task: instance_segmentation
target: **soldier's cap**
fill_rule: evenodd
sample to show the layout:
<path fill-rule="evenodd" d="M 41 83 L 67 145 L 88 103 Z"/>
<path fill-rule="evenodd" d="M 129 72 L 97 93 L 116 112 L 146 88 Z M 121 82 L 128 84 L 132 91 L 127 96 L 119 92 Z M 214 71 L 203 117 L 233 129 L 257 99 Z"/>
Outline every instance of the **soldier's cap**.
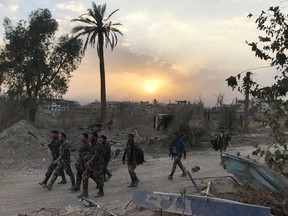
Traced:
<path fill-rule="evenodd" d="M 60 133 L 56 130 L 52 130 L 51 133 L 59 134 L 57 133 Z"/>
<path fill-rule="evenodd" d="M 60 133 L 65 140 L 66 138 L 66 134 L 63 132 Z"/>
<path fill-rule="evenodd" d="M 129 134 L 127 135 L 131 137 L 134 138 L 134 134 L 130 134 L 132 133 Z"/>
<path fill-rule="evenodd" d="M 83 137 L 84 136 L 87 140 L 88 138 L 89 137 L 87 133 L 82 133 Z"/>
<path fill-rule="evenodd" d="M 101 135 L 100 138 L 106 139 L 108 138 L 104 135 Z"/>
<path fill-rule="evenodd" d="M 98 138 L 98 133 L 95 131 L 91 133 L 93 135 Z"/>

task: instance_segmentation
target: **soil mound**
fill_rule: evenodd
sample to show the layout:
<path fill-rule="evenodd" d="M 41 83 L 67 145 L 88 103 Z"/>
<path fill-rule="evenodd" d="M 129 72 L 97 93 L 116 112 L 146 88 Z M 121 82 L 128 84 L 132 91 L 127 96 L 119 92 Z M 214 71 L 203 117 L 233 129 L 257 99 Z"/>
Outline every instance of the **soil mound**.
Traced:
<path fill-rule="evenodd" d="M 38 130 L 24 120 L 21 120 L 10 127 L 4 130 L 0 134 L 0 144 L 1 148 L 0 157 L 0 163 L 2 168 L 7 169 L 35 169 L 39 168 L 43 166 L 43 162 L 49 158 L 49 153 L 45 147 L 49 141 L 49 137 Z"/>

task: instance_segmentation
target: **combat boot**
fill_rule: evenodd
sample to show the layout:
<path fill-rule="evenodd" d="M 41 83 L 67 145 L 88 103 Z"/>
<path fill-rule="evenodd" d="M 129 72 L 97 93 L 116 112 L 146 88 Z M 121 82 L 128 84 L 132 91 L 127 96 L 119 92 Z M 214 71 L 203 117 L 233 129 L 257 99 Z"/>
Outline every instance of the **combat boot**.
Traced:
<path fill-rule="evenodd" d="M 133 181 L 127 186 L 130 187 L 134 187 L 134 182 Z"/>
<path fill-rule="evenodd" d="M 45 186 L 47 183 L 49 178 L 47 177 L 45 177 L 44 181 L 43 181 L 39 183 L 41 186 Z"/>
<path fill-rule="evenodd" d="M 134 182 L 134 187 L 138 187 L 137 186 L 140 181 L 137 177 Z"/>
<path fill-rule="evenodd" d="M 111 179 L 112 175 L 110 172 L 108 175 L 107 181 L 109 181 Z"/>
<path fill-rule="evenodd" d="M 100 188 L 99 190 L 94 197 L 99 197 L 104 196 L 104 192 L 103 188 Z"/>
<path fill-rule="evenodd" d="M 185 171 L 183 171 L 183 174 L 182 172 L 181 177 L 183 177 L 187 176 L 187 172 Z"/>
<path fill-rule="evenodd" d="M 140 181 L 137 177 L 135 178 L 133 178 L 132 181 L 128 187 L 136 187 Z"/>
<path fill-rule="evenodd" d="M 168 177 L 169 180 L 172 180 L 173 179 L 173 175 L 171 173 Z"/>
<path fill-rule="evenodd" d="M 47 188 L 48 191 L 51 191 L 52 190 L 53 182 L 48 183 L 50 184 L 43 186 L 46 188 Z"/>
<path fill-rule="evenodd" d="M 77 184 L 75 185 L 70 188 L 71 192 L 76 192 L 80 190 L 80 186 L 78 186 Z"/>
<path fill-rule="evenodd" d="M 74 189 L 75 185 L 75 178 L 73 174 L 71 177 L 70 175 L 71 185 L 70 189 L 71 191 L 73 187 Z"/>
<path fill-rule="evenodd" d="M 76 179 L 76 184 L 70 188 L 71 192 L 75 192 L 80 190 L 81 185 L 81 181 L 82 179 L 78 177 Z"/>
<path fill-rule="evenodd" d="M 63 178 L 62 176 L 62 180 L 59 182 L 57 183 L 60 184 L 66 184 L 67 182 L 66 178 Z"/>
<path fill-rule="evenodd" d="M 80 198 L 87 198 L 88 196 L 88 190 L 83 190 L 81 194 L 76 197 Z"/>

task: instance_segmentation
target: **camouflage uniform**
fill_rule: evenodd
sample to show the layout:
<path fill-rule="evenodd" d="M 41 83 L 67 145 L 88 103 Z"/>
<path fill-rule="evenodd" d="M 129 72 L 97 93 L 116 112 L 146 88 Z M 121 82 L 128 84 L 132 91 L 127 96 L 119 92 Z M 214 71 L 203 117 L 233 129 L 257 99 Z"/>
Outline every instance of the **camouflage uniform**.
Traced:
<path fill-rule="evenodd" d="M 102 143 L 103 147 L 103 173 L 104 181 L 107 181 L 106 174 L 107 174 L 109 180 L 112 176 L 112 175 L 108 169 L 107 168 L 108 165 L 110 161 L 111 157 L 111 148 L 110 144 L 106 141 Z"/>
<path fill-rule="evenodd" d="M 76 186 L 75 185 L 75 178 L 70 165 L 70 147 L 69 143 L 64 140 L 65 141 L 60 141 L 60 157 L 61 157 L 60 161 L 57 165 L 55 170 L 54 171 L 52 178 L 47 187 L 50 191 L 57 178 L 61 173 L 61 169 L 62 171 L 64 169 L 66 173 L 70 178 L 72 187 Z"/>
<path fill-rule="evenodd" d="M 90 156 L 94 158 L 91 163 L 90 166 L 86 168 L 84 172 L 82 177 L 83 179 L 83 192 L 78 196 L 81 197 L 88 197 L 88 190 L 89 178 L 93 176 L 94 175 L 96 181 L 97 187 L 98 189 L 99 187 L 99 191 L 103 192 L 103 196 L 104 194 L 103 189 L 104 185 L 104 181 L 102 169 L 103 165 L 103 158 L 102 153 L 103 147 L 101 143 L 97 142 L 97 140 L 93 141 L 91 141 L 91 147 Z"/>
<path fill-rule="evenodd" d="M 76 178 L 76 183 L 75 188 L 76 190 L 80 189 L 80 187 L 82 180 L 82 176 L 85 170 L 85 164 L 90 158 L 90 145 L 86 140 L 81 146 L 79 150 L 79 156 L 75 164 L 75 167 L 77 171 Z"/>
<path fill-rule="evenodd" d="M 53 161 L 57 159 L 59 157 L 59 153 L 60 143 L 58 139 L 57 138 L 53 138 L 53 140 L 48 144 L 48 148 L 50 149 L 52 156 L 52 160 L 45 175 L 45 180 L 42 182 L 38 184 L 42 185 L 46 185 L 50 177 L 52 176 L 53 172 L 57 166 L 57 164 L 54 164 Z M 62 182 L 66 182 L 65 174 L 63 169 L 59 171 L 59 175 L 62 176 Z"/>
<path fill-rule="evenodd" d="M 131 180 L 131 185 L 130 183 L 129 187 L 136 187 L 140 180 L 138 178 L 136 172 L 135 174 L 135 170 L 138 164 L 139 156 L 140 152 L 144 153 L 143 152 L 143 151 L 134 141 L 134 135 L 133 138 L 127 141 L 126 147 L 122 160 L 122 161 L 124 164 L 126 160 L 127 162 L 128 172 L 130 176 Z"/>

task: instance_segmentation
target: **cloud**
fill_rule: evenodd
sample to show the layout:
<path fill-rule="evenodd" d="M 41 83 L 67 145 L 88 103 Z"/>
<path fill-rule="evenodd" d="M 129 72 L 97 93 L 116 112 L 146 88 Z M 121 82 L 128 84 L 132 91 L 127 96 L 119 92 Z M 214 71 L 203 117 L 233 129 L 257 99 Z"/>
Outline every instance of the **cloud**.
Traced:
<path fill-rule="evenodd" d="M 107 100 L 130 100 L 139 101 L 139 99 L 149 101 L 156 99 L 162 102 L 166 102 L 180 100 L 189 100 L 193 101 L 198 99 L 200 95 L 206 98 L 209 97 L 214 99 L 211 93 L 217 91 L 211 87 L 219 88 L 220 80 L 224 84 L 224 77 L 226 76 L 222 74 L 222 81 L 216 73 L 212 76 L 210 71 L 202 75 L 202 71 L 195 75 L 179 73 L 178 68 L 174 65 L 172 65 L 167 62 L 149 55 L 131 53 L 126 47 L 116 47 L 113 52 L 106 51 L 106 78 Z M 73 80 L 71 83 L 69 93 L 65 96 L 69 98 L 76 97 L 78 100 L 81 95 L 87 97 L 80 100 L 83 102 L 89 102 L 88 98 L 99 98 L 100 95 L 99 61 L 95 50 L 89 49 L 87 54 L 84 58 L 81 65 L 81 73 L 79 69 L 74 74 Z M 153 88 L 153 92 L 147 91 L 148 88 Z M 213 79 L 217 78 L 213 85 Z M 207 79 L 203 78 L 208 74 Z M 82 87 L 87 85 L 87 89 Z"/>
<path fill-rule="evenodd" d="M 60 3 L 56 4 L 56 7 L 59 9 L 63 10 L 67 10 L 75 12 L 80 12 L 85 10 L 86 8 L 80 3 L 72 1 L 71 1 L 64 3 Z"/>
<path fill-rule="evenodd" d="M 19 7 L 19 4 L 9 2 L 8 4 L 8 2 L 4 0 L 1 4 L 0 2 L 0 10 L 4 10 L 5 12 L 12 13 L 17 11 Z"/>
<path fill-rule="evenodd" d="M 12 4 L 8 6 L 11 12 L 14 12 L 18 10 L 19 6 L 19 5 Z"/>
<path fill-rule="evenodd" d="M 227 97 L 236 94 L 226 87 L 225 79 L 229 74 L 234 75 L 248 68 L 256 67 L 261 65 L 245 42 L 258 40 L 257 27 L 252 19 L 247 18 L 247 14 L 254 11 L 258 13 L 268 5 L 273 0 L 264 0 L 260 5 L 259 0 L 247 1 L 237 0 L 233 1 L 205 0 L 196 2 L 189 0 L 158 0 L 153 2 L 145 0 L 131 1 L 108 0 L 106 16 L 117 8 L 121 9 L 110 18 L 124 24 L 118 28 L 124 33 L 123 37 L 119 35 L 119 43 L 112 53 L 109 48 L 105 50 L 105 61 L 107 92 L 107 99 L 124 100 L 147 100 L 151 101 L 155 98 L 161 101 L 188 99 L 193 101 L 200 96 L 205 100 L 216 101 L 214 94 L 221 92 L 226 92 Z M 76 1 L 44 0 L 40 1 L 26 0 L 0 0 L 0 17 L 4 15 L 27 19 L 28 12 L 44 5 L 51 9 L 53 16 L 59 24 L 59 34 L 70 33 L 72 28 L 77 24 L 70 21 L 86 12 L 86 8 L 91 8 L 91 4 L 83 0 Z M 68 95 L 91 101 L 95 98 L 100 98 L 99 62 L 96 50 L 89 48 L 78 70 L 74 72 Z M 18 8 L 8 9 L 11 4 L 16 5 L 17 1 L 22 4 Z M 154 91 L 147 92 L 147 86 L 153 87 Z M 100 0 L 99 4 L 103 4 L 104 0 Z M 18 10 L 13 14 L 11 10 Z"/>
<path fill-rule="evenodd" d="M 250 27 L 255 25 L 255 24 L 254 20 L 250 19 L 247 17 L 248 13 L 247 14 L 243 14 L 243 16 L 241 16 L 233 17 L 229 19 L 221 20 L 213 22 L 213 24 L 219 27 L 220 25 L 221 27 L 226 26 L 236 28 L 240 26 L 245 27 Z"/>

